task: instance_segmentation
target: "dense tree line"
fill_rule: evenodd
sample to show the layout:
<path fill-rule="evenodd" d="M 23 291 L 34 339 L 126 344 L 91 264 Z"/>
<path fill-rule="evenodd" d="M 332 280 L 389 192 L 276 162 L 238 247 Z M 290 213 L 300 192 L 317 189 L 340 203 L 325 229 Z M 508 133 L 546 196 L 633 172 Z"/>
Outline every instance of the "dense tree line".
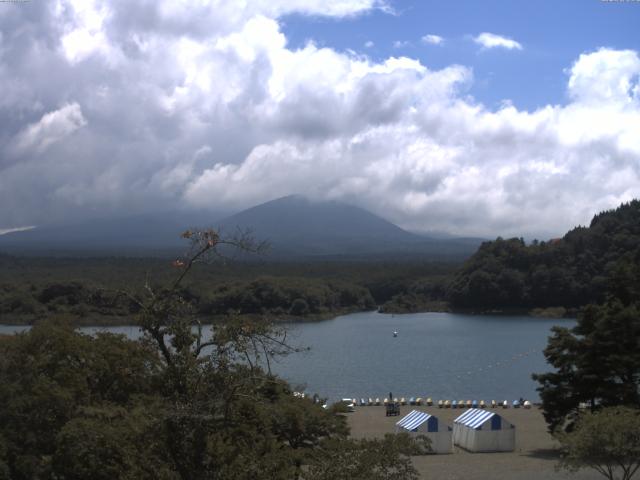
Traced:
<path fill-rule="evenodd" d="M 219 286 L 210 293 L 201 309 L 203 313 L 216 315 L 225 314 L 231 311 L 235 311 L 241 314 L 266 314 L 284 317 L 290 316 L 301 317 L 312 315 L 333 314 L 343 311 L 354 311 L 370 310 L 376 307 L 374 299 L 366 288 L 356 285 L 338 281 L 322 281 L 314 279 L 293 278 L 262 277 L 250 282 Z"/>
<path fill-rule="evenodd" d="M 419 299 L 408 308 L 414 311 L 426 305 L 418 298 L 433 284 L 442 285 L 458 265 L 442 263 L 397 264 L 382 262 L 318 262 L 308 263 L 221 262 L 203 266 L 184 282 L 183 294 L 196 303 L 202 315 L 223 315 L 232 311 L 243 314 L 266 315 L 282 319 L 315 319 L 348 312 L 370 310 L 393 299 L 406 294 Z M 130 323 L 137 310 L 136 305 L 117 293 L 124 287 L 135 291 L 145 280 L 154 286 L 168 282 L 175 271 L 169 259 L 97 258 L 37 258 L 0 256 L 0 322 L 32 323 L 38 319 L 61 314 L 71 315 L 76 323 L 93 324 Z"/>
<path fill-rule="evenodd" d="M 192 301 L 201 315 L 225 315 L 231 312 L 274 316 L 280 319 L 333 315 L 348 312 L 370 310 L 377 306 L 367 288 L 346 282 L 299 278 L 260 277 L 252 281 L 237 281 L 226 284 L 216 284 L 208 288 L 201 286 L 194 288 L 185 287 L 181 293 Z M 116 323 L 129 321 L 137 311 L 137 306 L 116 291 L 73 282 L 47 284 L 41 288 L 23 288 L 10 284 L 0 287 L 0 317 L 5 321 L 22 320 L 27 322 L 57 314 L 71 314 L 83 323 Z"/>
<path fill-rule="evenodd" d="M 571 308 L 581 307 L 590 303 L 604 302 L 607 285 L 616 270 L 630 262 L 636 261 L 640 255 L 640 201 L 635 200 L 595 216 L 588 227 L 577 227 L 566 234 L 563 238 L 544 242 L 533 241 L 529 246 L 521 239 L 498 239 L 492 242 L 485 242 L 456 275 L 448 288 L 447 297 L 454 308 L 487 309 L 509 307 L 527 308 L 561 306 Z"/>

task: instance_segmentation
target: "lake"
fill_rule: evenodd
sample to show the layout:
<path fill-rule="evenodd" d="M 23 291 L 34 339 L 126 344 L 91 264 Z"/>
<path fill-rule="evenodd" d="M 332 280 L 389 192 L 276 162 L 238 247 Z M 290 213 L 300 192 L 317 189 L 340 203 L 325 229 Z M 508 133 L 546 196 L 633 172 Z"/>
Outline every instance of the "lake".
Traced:
<path fill-rule="evenodd" d="M 395 315 L 367 312 L 342 316 L 321 322 L 286 324 L 293 345 L 310 347 L 310 351 L 289 356 L 272 365 L 274 370 L 293 384 L 306 386 L 306 392 L 335 400 L 344 397 L 386 397 L 391 391 L 394 396 L 452 399 L 512 400 L 522 397 L 537 401 L 536 383 L 531 380 L 531 373 L 547 372 L 549 368 L 542 353 L 553 325 L 571 327 L 575 320 L 537 318 L 525 316 L 466 315 L 445 313 L 427 313 Z M 88 333 L 104 330 L 125 334 L 131 338 L 139 337 L 138 327 L 82 328 Z M 0 325 L 0 333 L 11 333 L 25 328 Z"/>

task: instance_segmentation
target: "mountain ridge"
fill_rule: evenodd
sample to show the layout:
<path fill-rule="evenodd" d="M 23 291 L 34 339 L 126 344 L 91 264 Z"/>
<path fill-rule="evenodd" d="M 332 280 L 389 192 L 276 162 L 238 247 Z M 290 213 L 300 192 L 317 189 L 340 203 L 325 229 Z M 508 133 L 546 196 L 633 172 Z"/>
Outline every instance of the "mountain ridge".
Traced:
<path fill-rule="evenodd" d="M 471 255 L 482 240 L 429 238 L 409 232 L 365 209 L 337 201 L 314 201 L 299 195 L 289 195 L 257 205 L 215 221 L 207 218 L 205 214 L 193 215 L 184 214 L 164 215 L 158 214 L 102 220 L 90 220 L 71 225 L 56 225 L 0 235 L 0 251 L 11 253 L 36 253 L 97 254 L 172 255 L 185 247 L 184 241 L 179 238 L 182 231 L 195 226 L 216 227 L 224 234 L 232 235 L 239 230 L 250 230 L 257 241 L 267 241 L 271 246 L 268 258 L 276 260 L 288 258 L 305 259 L 388 256 L 462 258 Z"/>

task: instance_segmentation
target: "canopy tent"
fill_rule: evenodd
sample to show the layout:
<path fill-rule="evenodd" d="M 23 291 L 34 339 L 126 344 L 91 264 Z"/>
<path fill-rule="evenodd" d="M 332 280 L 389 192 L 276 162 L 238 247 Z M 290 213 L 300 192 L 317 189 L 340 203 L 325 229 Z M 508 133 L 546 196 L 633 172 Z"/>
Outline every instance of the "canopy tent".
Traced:
<path fill-rule="evenodd" d="M 437 417 L 417 410 L 412 410 L 411 412 L 396 423 L 396 432 L 404 431 L 417 435 L 424 435 L 431 440 L 431 448 L 434 453 L 451 453 L 453 448 L 452 439 L 452 431 L 451 427 L 445 426 L 441 426 Z"/>
<path fill-rule="evenodd" d="M 481 409 L 470 409 L 455 419 L 453 429 L 453 443 L 471 452 L 492 452 L 513 451 L 515 448 L 515 426 L 511 424 L 495 412 Z"/>

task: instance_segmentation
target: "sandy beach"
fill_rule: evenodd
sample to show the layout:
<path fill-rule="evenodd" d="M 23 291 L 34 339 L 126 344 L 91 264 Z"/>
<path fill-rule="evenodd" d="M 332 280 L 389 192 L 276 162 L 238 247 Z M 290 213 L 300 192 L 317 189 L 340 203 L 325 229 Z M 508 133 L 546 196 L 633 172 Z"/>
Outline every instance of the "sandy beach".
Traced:
<path fill-rule="evenodd" d="M 593 480 L 601 478 L 595 471 L 583 470 L 575 474 L 555 470 L 557 460 L 556 443 L 546 430 L 546 424 L 540 410 L 535 407 L 531 409 L 496 409 L 497 413 L 516 426 L 516 447 L 514 452 L 504 453 L 470 453 L 456 447 L 453 454 L 414 457 L 414 464 L 420 473 L 422 478 L 444 480 L 501 479 L 530 480 L 541 479 L 559 479 Z M 401 415 L 397 417 L 386 417 L 384 407 L 378 406 L 356 407 L 356 411 L 348 414 L 348 420 L 353 438 L 366 438 L 381 437 L 386 433 L 395 432 L 395 422 L 414 409 L 427 412 L 439 418 L 440 422 L 452 425 L 454 419 L 465 411 L 461 409 L 440 409 L 436 407 L 416 406 L 401 406 Z"/>

